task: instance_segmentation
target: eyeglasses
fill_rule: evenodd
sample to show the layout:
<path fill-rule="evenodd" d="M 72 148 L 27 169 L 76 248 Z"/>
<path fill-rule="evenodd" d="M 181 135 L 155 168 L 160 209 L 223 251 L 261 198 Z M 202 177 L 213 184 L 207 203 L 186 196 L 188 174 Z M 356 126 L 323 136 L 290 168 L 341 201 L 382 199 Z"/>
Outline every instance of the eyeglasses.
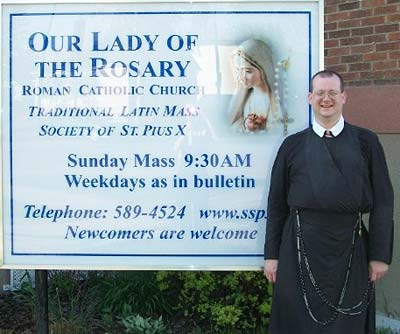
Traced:
<path fill-rule="evenodd" d="M 325 98 L 326 94 L 327 94 L 329 98 L 334 99 L 335 99 L 342 93 L 339 91 L 332 90 L 326 91 L 321 90 L 319 91 L 313 92 L 314 95 L 320 98 Z"/>

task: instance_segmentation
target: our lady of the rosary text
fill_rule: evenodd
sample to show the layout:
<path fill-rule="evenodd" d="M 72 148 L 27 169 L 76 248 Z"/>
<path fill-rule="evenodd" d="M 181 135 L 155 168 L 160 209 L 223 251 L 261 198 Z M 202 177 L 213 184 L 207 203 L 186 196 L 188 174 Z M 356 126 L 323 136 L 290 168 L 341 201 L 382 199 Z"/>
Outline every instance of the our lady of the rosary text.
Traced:
<path fill-rule="evenodd" d="M 143 52 L 154 52 L 160 49 L 175 52 L 183 52 L 192 50 L 196 46 L 198 39 L 198 35 L 170 35 L 164 41 L 158 34 L 128 35 L 108 37 L 103 36 L 101 32 L 91 32 L 90 47 L 89 51 L 98 53 L 101 52 L 141 52 L 140 59 L 143 59 Z M 191 60 L 167 60 L 161 59 L 157 61 L 144 61 L 135 59 L 129 60 L 116 60 L 110 61 L 102 57 L 90 57 L 90 64 L 87 64 L 89 77 L 121 77 L 125 76 L 134 77 L 186 77 Z M 39 31 L 31 34 L 28 40 L 29 49 L 36 53 L 45 52 L 82 52 L 84 42 L 79 35 L 48 35 Z M 82 69 L 82 61 L 38 61 L 33 64 L 38 71 L 38 77 L 42 78 L 49 77 L 57 78 L 74 77 L 82 77 L 85 73 Z"/>

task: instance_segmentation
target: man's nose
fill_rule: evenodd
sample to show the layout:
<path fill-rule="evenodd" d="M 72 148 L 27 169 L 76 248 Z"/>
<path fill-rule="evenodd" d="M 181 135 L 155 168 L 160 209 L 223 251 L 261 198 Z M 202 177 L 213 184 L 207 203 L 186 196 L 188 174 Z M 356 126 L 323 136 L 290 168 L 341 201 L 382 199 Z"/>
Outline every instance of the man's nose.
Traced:
<path fill-rule="evenodd" d="M 322 100 L 331 100 L 331 95 L 330 97 L 329 92 L 324 92 L 323 95 Z"/>

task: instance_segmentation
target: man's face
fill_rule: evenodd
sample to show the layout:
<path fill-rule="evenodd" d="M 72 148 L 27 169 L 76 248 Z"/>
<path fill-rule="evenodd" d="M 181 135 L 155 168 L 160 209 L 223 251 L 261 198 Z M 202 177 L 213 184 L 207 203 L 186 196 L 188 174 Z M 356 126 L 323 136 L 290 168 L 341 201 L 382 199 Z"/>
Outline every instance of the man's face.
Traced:
<path fill-rule="evenodd" d="M 346 101 L 346 93 L 340 91 L 340 80 L 337 76 L 327 77 L 322 77 L 318 76 L 314 78 L 312 91 L 308 96 L 309 103 L 312 107 L 316 120 L 323 124 L 327 122 L 330 123 L 339 119 L 342 114 L 343 106 Z"/>

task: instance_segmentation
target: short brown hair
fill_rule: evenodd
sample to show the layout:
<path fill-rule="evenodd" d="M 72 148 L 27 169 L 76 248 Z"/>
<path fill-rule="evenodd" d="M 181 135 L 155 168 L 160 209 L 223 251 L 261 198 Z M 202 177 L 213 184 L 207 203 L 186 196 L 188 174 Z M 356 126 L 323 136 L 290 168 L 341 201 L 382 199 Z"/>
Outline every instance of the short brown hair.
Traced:
<path fill-rule="evenodd" d="M 311 80 L 310 85 L 310 92 L 312 92 L 313 88 L 313 82 L 316 77 L 319 76 L 324 78 L 331 77 L 335 76 L 339 78 L 340 82 L 340 91 L 343 92 L 344 90 L 344 81 L 341 75 L 335 71 L 331 70 L 323 70 L 314 74 Z"/>

